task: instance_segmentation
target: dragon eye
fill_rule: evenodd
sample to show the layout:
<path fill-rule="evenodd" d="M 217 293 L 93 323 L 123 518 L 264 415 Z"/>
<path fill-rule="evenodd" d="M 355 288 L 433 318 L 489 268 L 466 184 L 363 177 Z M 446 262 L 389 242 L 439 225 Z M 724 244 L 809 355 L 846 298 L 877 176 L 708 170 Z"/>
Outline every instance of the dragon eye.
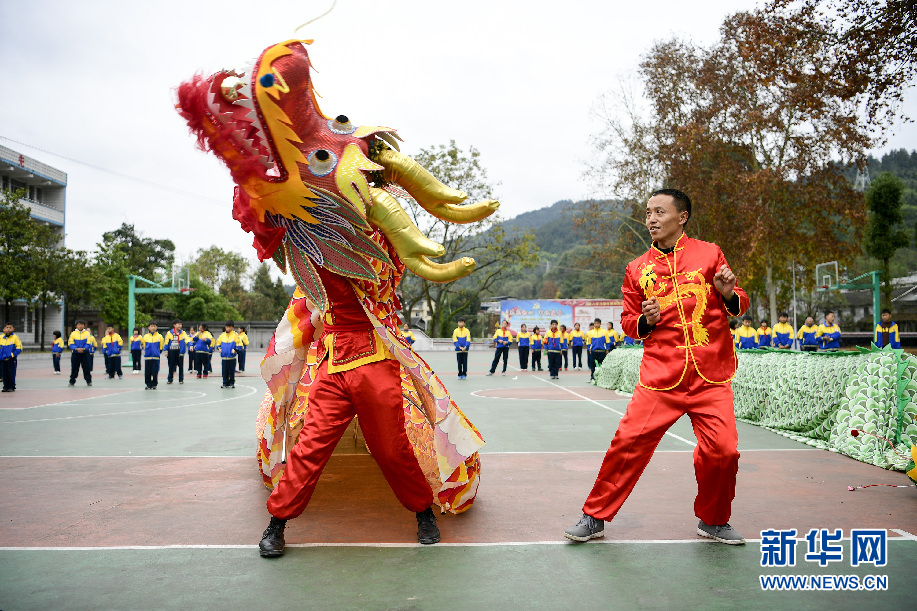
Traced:
<path fill-rule="evenodd" d="M 307 159 L 310 172 L 314 175 L 319 177 L 328 175 L 334 168 L 337 162 L 336 156 L 330 151 L 323 149 L 318 149 L 309 154 Z"/>
<path fill-rule="evenodd" d="M 271 72 L 262 76 L 259 80 L 260 84 L 265 88 L 269 88 L 273 86 L 275 82 L 275 77 Z"/>
<path fill-rule="evenodd" d="M 230 103 L 234 102 L 240 98 L 239 90 L 244 86 L 244 81 L 238 76 L 231 75 L 224 78 L 220 86 L 220 91 L 223 98 Z"/>
<path fill-rule="evenodd" d="M 356 126 L 354 126 L 346 115 L 339 115 L 334 119 L 328 121 L 329 130 L 337 134 L 351 134 L 356 130 Z"/>

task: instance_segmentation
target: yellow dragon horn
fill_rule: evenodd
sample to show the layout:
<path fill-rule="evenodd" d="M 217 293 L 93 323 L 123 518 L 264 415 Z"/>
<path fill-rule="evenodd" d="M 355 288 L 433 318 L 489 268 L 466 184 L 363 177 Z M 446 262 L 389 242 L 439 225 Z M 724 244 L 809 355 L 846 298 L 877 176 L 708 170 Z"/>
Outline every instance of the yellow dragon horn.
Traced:
<path fill-rule="evenodd" d="M 468 197 L 464 192 L 450 188 L 443 184 L 412 158 L 397 151 L 386 149 L 373 156 L 373 161 L 384 167 L 383 176 L 384 181 L 395 183 L 405 189 L 418 204 L 435 217 L 445 221 L 462 224 L 479 221 L 489 216 L 498 209 L 500 203 L 495 200 L 485 200 L 473 204 L 461 205 Z"/>
<path fill-rule="evenodd" d="M 444 255 L 445 249 L 422 234 L 395 198 L 387 192 L 379 188 L 371 187 L 370 192 L 372 204 L 367 211 L 367 219 L 369 223 L 381 230 L 388 239 L 407 268 L 422 278 L 435 282 L 450 282 L 471 274 L 475 267 L 475 260 L 467 256 L 446 264 L 439 264 L 431 261 L 429 257 L 438 257 Z"/>

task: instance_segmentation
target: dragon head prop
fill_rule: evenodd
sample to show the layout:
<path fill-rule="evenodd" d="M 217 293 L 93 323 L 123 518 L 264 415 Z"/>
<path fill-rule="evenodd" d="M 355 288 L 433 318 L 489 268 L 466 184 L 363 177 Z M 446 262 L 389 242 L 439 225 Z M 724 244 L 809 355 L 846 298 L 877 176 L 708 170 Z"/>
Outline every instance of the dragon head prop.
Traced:
<path fill-rule="evenodd" d="M 399 151 L 397 132 L 387 127 L 353 125 L 347 116 L 327 117 L 318 106 L 311 78 L 311 65 L 305 45 L 311 40 L 291 40 L 266 48 L 246 72 L 222 71 L 205 78 L 199 75 L 179 86 L 177 107 L 203 150 L 213 152 L 227 165 L 236 184 L 233 215 L 245 231 L 254 233 L 254 245 L 261 261 L 272 257 L 284 272 L 289 264 L 301 288 L 323 309 L 325 296 L 315 265 L 353 279 L 378 282 L 378 263 L 393 263 L 388 253 L 394 252 L 408 269 L 429 281 L 446 282 L 462 278 L 474 269 L 474 260 L 466 256 L 443 265 L 430 259 L 444 255 L 444 248 L 423 235 L 393 195 L 405 192 L 430 214 L 452 223 L 476 222 L 492 214 L 500 205 L 493 199 L 466 205 L 467 194 L 442 184 L 414 160 Z M 391 248 L 382 243 L 380 232 Z"/>

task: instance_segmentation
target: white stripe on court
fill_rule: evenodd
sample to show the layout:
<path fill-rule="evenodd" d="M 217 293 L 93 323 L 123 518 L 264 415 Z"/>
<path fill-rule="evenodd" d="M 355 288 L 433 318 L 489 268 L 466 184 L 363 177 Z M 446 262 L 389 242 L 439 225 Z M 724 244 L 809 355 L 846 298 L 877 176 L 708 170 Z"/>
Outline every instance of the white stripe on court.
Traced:
<path fill-rule="evenodd" d="M 551 381 L 538 377 L 534 378 L 566 391 L 582 399 L 590 402 L 602 408 L 617 414 L 623 417 L 626 414 L 613 408 L 607 406 L 597 401 L 575 392 L 566 387 L 564 387 Z M 663 434 L 669 436 L 696 448 L 697 443 L 667 431 Z"/>
<path fill-rule="evenodd" d="M 12 424 L 42 422 L 102 417 L 111 416 L 140 414 L 143 413 L 189 407 L 198 407 L 204 405 L 213 404 L 247 397 L 258 392 L 254 387 L 239 385 L 242 388 L 246 388 L 250 390 L 248 393 L 206 402 L 185 404 L 130 411 L 118 412 L 99 414 L 89 414 L 73 416 L 15 421 L 0 421 L 2 425 Z"/>
<path fill-rule="evenodd" d="M 306 543 L 287 543 L 285 548 L 401 548 L 482 547 L 562 546 L 577 546 L 582 544 L 564 539 L 536 541 L 468 542 L 441 542 L 434 545 L 425 545 L 405 542 L 395 543 L 326 543 L 322 542 Z M 146 551 L 191 549 L 195 550 L 224 549 L 253 550 L 259 547 L 254 544 L 220 545 L 180 545 L 71 547 L 0 547 L 0 551 Z M 621 544 L 642 545 L 693 544 L 719 544 L 715 540 L 698 536 L 698 538 L 663 540 L 617 539 L 593 539 L 587 544 Z M 917 541 L 914 535 L 909 536 L 887 537 L 887 541 Z M 746 543 L 762 543 L 760 538 L 745 538 Z M 798 544 L 806 541 L 805 537 L 796 539 Z M 851 541 L 848 536 L 841 541 Z"/>

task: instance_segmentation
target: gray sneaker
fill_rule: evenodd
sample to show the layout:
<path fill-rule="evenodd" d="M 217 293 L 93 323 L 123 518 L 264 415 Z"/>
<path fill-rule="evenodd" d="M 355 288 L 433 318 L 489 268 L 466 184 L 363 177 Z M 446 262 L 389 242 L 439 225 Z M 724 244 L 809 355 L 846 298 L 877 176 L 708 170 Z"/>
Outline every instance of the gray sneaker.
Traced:
<path fill-rule="evenodd" d="M 584 542 L 594 538 L 604 537 L 604 521 L 596 519 L 583 513 L 582 517 L 576 524 L 565 531 L 564 536 L 572 541 Z"/>
<path fill-rule="evenodd" d="M 719 542 L 730 545 L 744 545 L 746 542 L 744 538 L 727 523 L 724 525 L 708 525 L 702 521 L 698 521 L 697 534 L 706 537 L 711 538 Z"/>

